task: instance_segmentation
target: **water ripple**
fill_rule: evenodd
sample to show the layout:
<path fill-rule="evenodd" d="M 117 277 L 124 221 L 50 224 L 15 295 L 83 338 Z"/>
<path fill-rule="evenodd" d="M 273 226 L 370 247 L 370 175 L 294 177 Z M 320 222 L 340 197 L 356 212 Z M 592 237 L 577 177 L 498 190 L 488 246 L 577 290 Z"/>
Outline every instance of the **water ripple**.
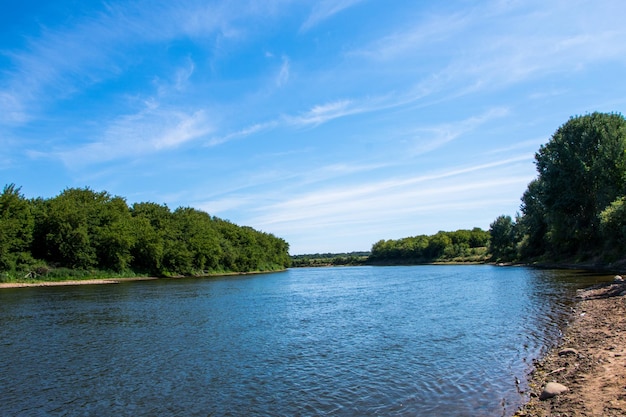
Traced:
<path fill-rule="evenodd" d="M 524 380 L 530 361 L 558 339 L 560 328 L 570 311 L 576 287 L 607 278 L 566 272 L 484 266 L 411 267 L 303 269 L 262 276 L 205 280 L 161 280 L 106 286 L 25 289 L 0 292 L 0 313 L 4 320 L 0 332 L 0 355 L 8 359 L 0 363 L 0 415 L 100 415 L 143 416 L 159 415 L 220 416 L 364 416 L 477 416 L 510 415 L 522 399 L 515 379 Z"/>

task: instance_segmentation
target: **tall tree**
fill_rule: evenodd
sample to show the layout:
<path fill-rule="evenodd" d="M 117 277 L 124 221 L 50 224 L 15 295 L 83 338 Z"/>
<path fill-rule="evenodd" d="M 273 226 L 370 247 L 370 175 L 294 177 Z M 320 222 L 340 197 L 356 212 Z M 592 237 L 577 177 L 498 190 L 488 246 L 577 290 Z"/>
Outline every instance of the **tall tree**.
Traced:
<path fill-rule="evenodd" d="M 521 239 L 520 246 L 520 256 L 523 258 L 531 258 L 543 255 L 546 251 L 546 234 L 547 230 L 546 217 L 546 209 L 544 205 L 544 195 L 543 182 L 538 179 L 534 179 L 528 186 L 522 197 L 522 202 L 521 209 L 522 215 L 518 220 L 517 225 Z"/>
<path fill-rule="evenodd" d="M 24 262 L 29 261 L 34 227 L 34 219 L 29 202 L 20 192 L 20 189 L 13 184 L 9 184 L 4 187 L 2 194 L 0 194 L 0 270 L 8 270 L 15 269 L 20 262 Z"/>
<path fill-rule="evenodd" d="M 129 266 L 131 257 L 130 252 L 133 242 L 133 237 L 130 225 L 130 214 L 123 198 L 113 197 L 106 192 L 96 192 L 88 188 L 70 188 L 65 190 L 58 196 L 48 201 L 42 217 L 40 234 L 45 237 L 45 257 L 50 261 L 74 268 L 96 268 L 122 270 Z"/>
<path fill-rule="evenodd" d="M 491 237 L 490 249 L 493 259 L 501 261 L 510 261 L 514 259 L 516 254 L 516 235 L 515 224 L 510 216 L 501 215 L 491 224 L 489 229 Z"/>
<path fill-rule="evenodd" d="M 585 251 L 597 246 L 600 236 L 599 215 L 609 204 L 625 192 L 626 168 L 626 121 L 621 114 L 594 113 L 589 115 L 573 117 L 556 131 L 549 142 L 541 147 L 535 157 L 542 192 L 534 194 L 544 210 L 544 218 L 546 226 L 546 239 L 552 249 L 565 254 L 573 254 L 579 251 Z"/>

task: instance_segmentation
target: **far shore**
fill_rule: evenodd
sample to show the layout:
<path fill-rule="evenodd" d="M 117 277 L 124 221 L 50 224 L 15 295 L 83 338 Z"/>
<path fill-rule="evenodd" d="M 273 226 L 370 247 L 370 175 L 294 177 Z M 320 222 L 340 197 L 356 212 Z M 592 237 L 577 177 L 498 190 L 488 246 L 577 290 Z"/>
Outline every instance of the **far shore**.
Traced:
<path fill-rule="evenodd" d="M 0 283 L 0 289 L 38 287 L 65 286 L 109 284 L 117 284 L 136 281 L 146 281 L 162 279 L 193 278 L 207 278 L 225 276 L 237 276 L 263 274 L 287 271 L 286 269 L 271 271 L 231 272 L 222 272 L 203 275 L 185 276 L 157 277 L 153 276 L 108 278 L 89 278 L 76 280 L 42 281 L 31 281 Z M 470 261 L 438 261 L 427 263 L 386 263 L 380 262 L 378 263 L 362 264 L 372 266 L 399 266 L 422 265 L 480 265 L 482 264 L 500 266 L 526 266 L 535 268 L 552 269 L 575 269 L 607 273 L 626 274 L 626 262 L 611 265 L 603 264 L 561 263 L 509 263 Z M 307 267 L 333 267 L 354 266 L 356 265 L 313 265 Z"/>
<path fill-rule="evenodd" d="M 189 276 L 157 277 L 152 276 L 123 278 L 98 278 L 75 280 L 46 281 L 24 282 L 18 282 L 0 283 L 0 289 L 17 288 L 40 287 L 65 286 L 88 285 L 113 284 L 117 284 L 136 281 L 145 281 L 169 279 L 192 278 L 208 278 L 226 276 L 236 276 L 264 274 L 279 272 L 285 272 L 284 268 L 283 270 L 267 271 L 235 272 L 226 272 L 194 276 Z"/>

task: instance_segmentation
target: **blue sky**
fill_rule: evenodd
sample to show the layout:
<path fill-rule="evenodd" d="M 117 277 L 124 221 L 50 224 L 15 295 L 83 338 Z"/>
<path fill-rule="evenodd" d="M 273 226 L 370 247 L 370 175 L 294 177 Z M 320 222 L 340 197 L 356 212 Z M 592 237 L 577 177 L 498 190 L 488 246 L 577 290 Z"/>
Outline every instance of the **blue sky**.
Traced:
<path fill-rule="evenodd" d="M 280 236 L 291 244 L 291 254 L 369 250 L 375 241 L 475 227 L 486 229 L 499 214 L 516 215 L 525 186 L 536 176 L 533 154 L 571 116 L 597 111 L 624 113 L 626 98 L 626 2 L 597 0 L 389 1 L 372 0 L 126 1 L 27 0 L 0 4 L 0 183 L 16 183 L 27 197 L 52 197 L 69 187 L 86 187 L 124 197 L 129 204 L 145 201 L 198 208 L 216 216 Z"/>

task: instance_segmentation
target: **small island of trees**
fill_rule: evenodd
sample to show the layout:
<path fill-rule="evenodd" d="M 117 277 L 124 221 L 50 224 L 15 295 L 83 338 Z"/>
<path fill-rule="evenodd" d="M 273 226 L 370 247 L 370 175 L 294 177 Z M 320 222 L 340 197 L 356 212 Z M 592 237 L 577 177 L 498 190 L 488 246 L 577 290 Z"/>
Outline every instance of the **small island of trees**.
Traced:
<path fill-rule="evenodd" d="M 151 275 L 158 276 L 200 275 L 223 273 L 282 270 L 290 265 L 287 242 L 271 234 L 257 231 L 250 227 L 239 226 L 190 207 L 180 207 L 172 212 L 167 206 L 150 202 L 136 203 L 129 207 L 124 198 L 85 188 L 70 188 L 51 199 L 26 199 L 14 183 L 5 186 L 0 197 L 0 282 L 30 278 L 43 280 L 93 276 L 109 273 L 119 276 Z"/>

